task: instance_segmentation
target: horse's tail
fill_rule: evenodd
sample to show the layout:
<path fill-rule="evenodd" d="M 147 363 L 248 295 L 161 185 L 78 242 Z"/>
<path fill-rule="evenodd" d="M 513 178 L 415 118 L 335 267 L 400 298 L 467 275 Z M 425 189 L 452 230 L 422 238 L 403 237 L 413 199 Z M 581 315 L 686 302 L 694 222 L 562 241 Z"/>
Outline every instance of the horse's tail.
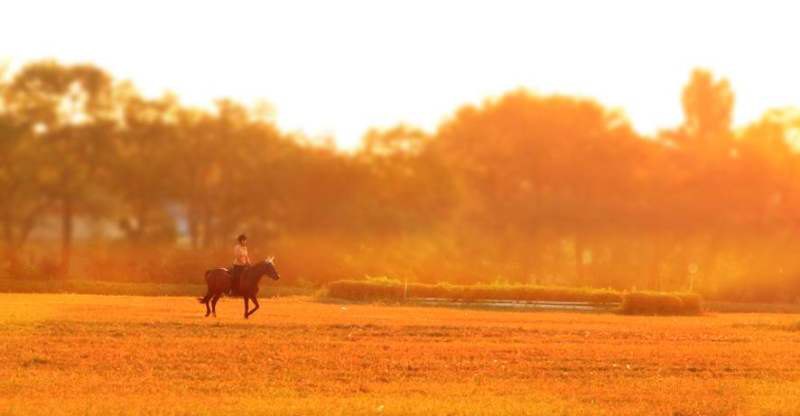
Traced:
<path fill-rule="evenodd" d="M 202 304 L 204 304 L 208 302 L 212 296 L 211 290 L 210 289 L 210 285 L 209 285 L 209 289 L 204 297 L 198 298 L 198 302 Z M 212 270 L 207 270 L 205 273 L 204 278 L 207 284 L 209 284 L 209 273 L 210 274 Z"/>

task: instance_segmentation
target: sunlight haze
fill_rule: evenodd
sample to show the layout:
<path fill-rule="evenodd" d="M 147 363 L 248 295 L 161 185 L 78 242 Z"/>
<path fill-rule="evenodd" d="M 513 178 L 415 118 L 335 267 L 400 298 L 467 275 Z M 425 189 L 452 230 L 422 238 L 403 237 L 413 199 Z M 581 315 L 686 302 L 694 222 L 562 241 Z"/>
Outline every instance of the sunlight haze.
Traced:
<path fill-rule="evenodd" d="M 332 1 L 8 0 L 0 10 L 0 415 L 232 415 L 375 416 L 642 415 L 800 416 L 800 61 L 798 54 L 799 1 L 479 0 Z"/>
<path fill-rule="evenodd" d="M 520 86 L 542 93 L 562 93 L 594 98 L 608 106 L 623 109 L 639 132 L 648 134 L 681 122 L 680 92 L 692 68 L 703 67 L 730 80 L 736 95 L 735 126 L 752 121 L 769 108 L 800 104 L 800 60 L 796 59 L 796 6 L 791 2 L 663 2 L 617 1 L 507 2 L 489 1 L 459 2 L 296 1 L 288 2 L 174 2 L 136 1 L 92 2 L 22 1 L 5 3 L 0 21 L 0 58 L 16 68 L 31 60 L 52 57 L 64 62 L 93 62 L 110 71 L 116 77 L 130 80 L 148 96 L 157 96 L 170 89 L 185 103 L 204 106 L 221 97 L 231 97 L 251 105 L 261 100 L 271 103 L 279 127 L 318 138 L 333 136 L 341 148 L 354 148 L 367 128 L 409 123 L 431 130 L 463 103 L 476 103 Z"/>

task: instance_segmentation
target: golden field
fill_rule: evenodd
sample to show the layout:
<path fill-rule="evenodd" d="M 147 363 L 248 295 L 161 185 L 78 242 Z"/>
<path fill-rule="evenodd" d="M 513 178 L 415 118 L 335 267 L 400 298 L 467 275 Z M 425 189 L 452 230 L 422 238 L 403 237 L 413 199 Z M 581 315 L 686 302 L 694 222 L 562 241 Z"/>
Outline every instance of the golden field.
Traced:
<path fill-rule="evenodd" d="M 487 414 L 582 415 L 800 415 L 800 316 L 785 314 L 715 314 L 693 317 L 652 317 L 551 312 L 522 312 L 321 303 L 302 297 L 264 299 L 261 310 L 248 320 L 242 319 L 242 302 L 225 299 L 218 305 L 218 318 L 203 318 L 204 309 L 193 298 L 34 294 L 0 294 L 0 415 L 50 414 L 160 414 L 179 415 L 210 414 L 387 415 L 482 415 Z"/>

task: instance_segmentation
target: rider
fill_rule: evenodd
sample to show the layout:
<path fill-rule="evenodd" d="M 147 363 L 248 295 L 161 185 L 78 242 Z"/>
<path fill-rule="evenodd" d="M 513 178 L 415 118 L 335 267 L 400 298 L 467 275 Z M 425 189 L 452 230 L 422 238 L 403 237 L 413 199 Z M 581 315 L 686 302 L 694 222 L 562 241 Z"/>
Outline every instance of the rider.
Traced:
<path fill-rule="evenodd" d="M 241 275 L 245 268 L 250 265 L 250 261 L 247 248 L 247 239 L 246 235 L 242 234 L 237 237 L 237 243 L 234 248 L 234 257 L 232 269 L 232 283 L 230 292 L 238 291 Z"/>

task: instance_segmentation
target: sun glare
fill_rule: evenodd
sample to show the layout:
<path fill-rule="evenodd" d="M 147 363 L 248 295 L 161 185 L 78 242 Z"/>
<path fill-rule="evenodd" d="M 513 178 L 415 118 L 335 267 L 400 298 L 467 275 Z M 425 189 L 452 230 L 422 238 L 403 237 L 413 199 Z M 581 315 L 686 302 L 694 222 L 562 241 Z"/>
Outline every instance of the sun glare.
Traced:
<path fill-rule="evenodd" d="M 51 57 L 67 62 L 93 62 L 132 82 L 151 97 L 172 89 L 184 102 L 208 107 L 216 98 L 229 96 L 250 104 L 263 99 L 274 105 L 276 120 L 282 128 L 318 137 L 333 137 L 342 148 L 354 148 L 368 128 L 406 122 L 431 130 L 457 106 L 523 86 L 544 93 L 555 92 L 592 97 L 612 107 L 623 108 L 639 132 L 648 133 L 677 124 L 681 117 L 677 92 L 691 67 L 705 67 L 730 79 L 737 91 L 736 125 L 757 119 L 767 109 L 800 101 L 799 60 L 791 58 L 795 38 L 793 17 L 799 14 L 794 2 L 680 2 L 658 3 L 630 1 L 584 2 L 435 2 L 413 1 L 399 3 L 348 1 L 246 2 L 193 2 L 191 8 L 180 2 L 132 2 L 124 9 L 106 2 L 82 1 L 73 2 L 33 1 L 9 5 L 0 25 L 0 39 L 14 39 L 0 47 L 0 56 L 19 66 L 28 60 Z M 26 24 L 35 16 L 42 24 Z"/>

